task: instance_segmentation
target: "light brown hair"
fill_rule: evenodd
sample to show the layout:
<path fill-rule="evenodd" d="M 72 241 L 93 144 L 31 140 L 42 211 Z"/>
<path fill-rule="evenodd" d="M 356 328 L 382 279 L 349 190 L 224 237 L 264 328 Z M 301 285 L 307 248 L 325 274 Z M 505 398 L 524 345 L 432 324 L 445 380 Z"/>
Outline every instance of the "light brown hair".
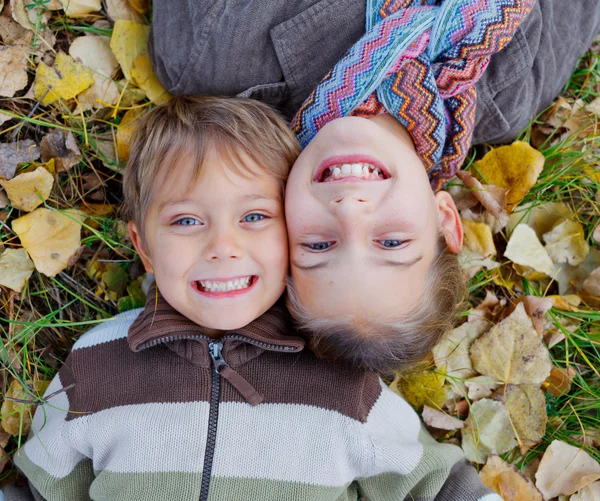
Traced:
<path fill-rule="evenodd" d="M 166 103 L 157 106 L 140 118 L 131 145 L 129 158 L 123 180 L 124 204 L 125 217 L 134 221 L 145 243 L 145 218 L 151 205 L 154 188 L 170 175 L 177 175 L 176 168 L 182 157 L 192 155 L 194 159 L 194 169 L 190 185 L 196 180 L 203 168 L 205 160 L 212 148 L 220 155 L 227 155 L 236 160 L 235 165 L 245 167 L 240 155 L 244 154 L 281 182 L 282 192 L 290 170 L 300 151 L 298 142 L 282 117 L 267 105 L 255 100 L 241 98 L 176 96 Z M 248 171 L 244 174 L 252 175 L 247 166 Z"/>
<path fill-rule="evenodd" d="M 456 255 L 448 249 L 444 237 L 440 235 L 436 244 L 436 256 L 429 269 L 424 286 L 422 299 L 412 310 L 392 320 L 378 319 L 355 315 L 340 316 L 327 318 L 314 318 L 301 302 L 291 278 L 288 282 L 287 295 L 288 307 L 299 328 L 305 335 L 312 350 L 319 356 L 330 361 L 345 361 L 367 370 L 371 370 L 388 377 L 395 370 L 403 370 L 414 366 L 423 361 L 446 332 L 455 326 L 458 303 L 465 295 L 466 283 Z"/>

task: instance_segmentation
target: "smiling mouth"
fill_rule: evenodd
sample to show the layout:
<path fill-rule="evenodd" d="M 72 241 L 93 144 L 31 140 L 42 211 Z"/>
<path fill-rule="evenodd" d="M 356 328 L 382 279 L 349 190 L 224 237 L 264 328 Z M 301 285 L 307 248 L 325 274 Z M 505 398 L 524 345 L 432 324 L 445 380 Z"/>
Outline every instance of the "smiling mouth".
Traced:
<path fill-rule="evenodd" d="M 382 169 L 369 163 L 362 162 L 356 163 L 340 163 L 331 165 L 327 167 L 316 177 L 315 181 L 319 183 L 341 181 L 345 180 L 376 181 L 388 179 L 390 175 Z"/>
<path fill-rule="evenodd" d="M 258 276 L 254 275 L 239 277 L 229 280 L 201 280 L 193 282 L 193 286 L 196 290 L 204 295 L 213 296 L 229 296 L 244 293 L 250 290 L 256 283 L 258 279 Z"/>

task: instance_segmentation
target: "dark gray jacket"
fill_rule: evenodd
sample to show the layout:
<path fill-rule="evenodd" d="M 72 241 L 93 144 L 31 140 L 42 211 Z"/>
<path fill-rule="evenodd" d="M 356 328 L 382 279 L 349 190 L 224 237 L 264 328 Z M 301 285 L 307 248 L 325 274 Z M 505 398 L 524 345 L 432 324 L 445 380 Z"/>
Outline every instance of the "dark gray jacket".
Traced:
<path fill-rule="evenodd" d="M 149 46 L 156 73 L 167 89 L 175 94 L 241 95 L 259 99 L 277 107 L 288 117 L 292 116 L 319 81 L 364 32 L 366 0 L 154 0 L 152 29 Z M 492 57 L 490 65 L 477 85 L 478 101 L 474 142 L 502 142 L 514 138 L 532 117 L 549 105 L 569 78 L 579 57 L 583 55 L 600 29 L 600 0 L 539 0 L 505 49 Z"/>

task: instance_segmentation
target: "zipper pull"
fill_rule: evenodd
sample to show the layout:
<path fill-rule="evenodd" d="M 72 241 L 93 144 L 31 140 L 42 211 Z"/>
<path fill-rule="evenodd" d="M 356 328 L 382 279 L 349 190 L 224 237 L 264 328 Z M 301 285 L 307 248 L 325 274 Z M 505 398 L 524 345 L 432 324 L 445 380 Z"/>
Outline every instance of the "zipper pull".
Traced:
<path fill-rule="evenodd" d="M 213 365 L 216 372 L 219 373 L 222 367 L 228 366 L 228 365 L 223 358 L 221 354 L 223 346 L 223 342 L 209 342 L 209 353 L 213 362 Z"/>

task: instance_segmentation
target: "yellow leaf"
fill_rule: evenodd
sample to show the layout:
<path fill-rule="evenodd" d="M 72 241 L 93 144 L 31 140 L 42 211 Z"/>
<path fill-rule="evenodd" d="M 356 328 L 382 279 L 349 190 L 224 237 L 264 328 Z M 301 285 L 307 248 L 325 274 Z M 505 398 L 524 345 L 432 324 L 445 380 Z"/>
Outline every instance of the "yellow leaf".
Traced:
<path fill-rule="evenodd" d="M 481 255 L 485 258 L 496 255 L 496 249 L 493 240 L 492 229 L 486 224 L 474 222 L 468 220 L 462 219 L 462 221 L 464 232 L 464 244 L 468 249 Z"/>
<path fill-rule="evenodd" d="M 531 446 L 540 442 L 544 435 L 548 419 L 546 412 L 546 403 L 543 391 L 540 389 L 539 385 L 533 385 L 523 384 L 521 385 L 507 385 L 499 389 L 495 394 L 494 398 L 504 403 L 520 446 Z"/>
<path fill-rule="evenodd" d="M 576 266 L 582 263 L 588 255 L 590 250 L 589 246 L 585 240 L 583 226 L 578 222 L 568 219 L 564 219 L 558 223 L 548 232 L 543 235 L 547 251 L 554 263 L 568 263 L 569 265 Z"/>
<path fill-rule="evenodd" d="M 60 1 L 64 8 L 66 15 L 73 18 L 84 17 L 94 12 L 98 12 L 101 8 L 101 0 L 60 0 Z"/>
<path fill-rule="evenodd" d="M 532 268 L 537 271 L 547 275 L 551 275 L 554 265 L 548 253 L 539 240 L 533 229 L 525 224 L 519 224 L 514 230 L 508 242 L 504 255 L 514 263 Z"/>
<path fill-rule="evenodd" d="M 19 436 L 26 437 L 29 433 L 36 404 L 27 404 L 4 400 L 0 412 L 2 416 L 1 424 L 5 431 L 14 436 Z M 13 380 L 10 385 L 6 394 L 10 398 L 22 400 L 32 401 L 33 397 L 25 391 L 17 380 Z M 37 378 L 32 381 L 27 379 L 26 384 L 32 388 L 35 395 L 42 396 L 51 381 Z"/>
<path fill-rule="evenodd" d="M 63 53 L 59 53 L 52 68 L 48 66 L 43 62 L 38 63 L 34 85 L 34 94 L 37 99 L 41 99 L 47 89 L 50 89 L 42 101 L 42 104 L 47 105 L 53 103 L 59 99 L 67 100 L 73 98 L 94 83 L 91 71 L 80 63 L 76 63 L 69 55 Z"/>
<path fill-rule="evenodd" d="M 81 220 L 85 217 L 75 210 L 68 210 L 63 214 L 43 208 L 39 208 L 29 214 L 12 221 L 12 228 L 18 235 L 23 246 L 27 251 L 35 264 L 37 270 L 48 276 L 54 276 L 61 271 L 66 268 L 70 257 L 74 255 L 80 245 Z"/>
<path fill-rule="evenodd" d="M 538 238 L 542 240 L 542 236 L 553 228 L 559 220 L 572 217 L 572 210 L 565 204 L 561 202 L 551 202 L 534 206 L 530 203 L 519 206 L 517 210 L 510 215 L 509 220 L 508 229 L 510 233 L 517 225 L 523 223 L 534 229 Z"/>
<path fill-rule="evenodd" d="M 581 304 L 581 298 L 576 294 L 564 295 L 566 296 L 555 295 L 547 296 L 552 302 L 552 306 L 555 308 L 566 311 L 577 311 L 577 307 Z"/>
<path fill-rule="evenodd" d="M 402 374 L 398 372 L 390 387 L 394 392 L 399 394 L 412 406 L 417 410 L 421 410 L 424 405 L 439 409 L 447 399 L 447 394 L 444 386 L 445 376 L 430 371 L 424 371 L 416 373 Z"/>
<path fill-rule="evenodd" d="M 34 171 L 21 174 L 8 181 L 4 181 L 0 180 L 0 185 L 5 189 L 11 203 L 15 208 L 29 212 L 33 210 L 45 201 L 49 196 L 53 185 L 54 179 L 52 175 L 43 167 L 39 167 Z"/>
<path fill-rule="evenodd" d="M 552 363 L 547 349 L 543 344 L 541 337 L 534 329 L 531 319 L 527 316 L 523 303 L 519 303 L 513 313 L 496 325 L 489 331 L 473 342 L 470 353 L 474 368 L 478 373 L 490 376 L 505 383 L 522 384 L 541 384 L 550 374 Z"/>
<path fill-rule="evenodd" d="M 129 157 L 130 144 L 134 133 L 139 123 L 138 119 L 143 113 L 145 109 L 143 108 L 132 108 L 125 113 L 119 125 L 116 136 L 117 142 L 117 151 L 120 161 L 126 162 Z"/>
<path fill-rule="evenodd" d="M 480 477 L 485 486 L 499 494 L 506 501 L 543 501 L 542 495 L 530 480 L 525 478 L 515 467 L 505 462 L 499 457 L 495 455 L 491 455 L 480 473 Z"/>
<path fill-rule="evenodd" d="M 146 92 L 148 99 L 157 104 L 161 104 L 166 102 L 172 97 L 161 84 L 155 74 L 148 54 L 141 54 L 133 60 L 131 70 L 131 77 L 133 82 L 141 89 Z"/>
<path fill-rule="evenodd" d="M 124 20 L 117 20 L 114 25 L 113 32 L 110 42 L 110 46 L 127 80 L 132 80 L 131 69 L 136 58 L 140 55 L 147 54 L 147 44 L 149 35 L 150 27 L 136 22 Z"/>
<path fill-rule="evenodd" d="M 34 264 L 29 257 L 25 249 L 6 249 L 0 256 L 0 285 L 7 287 L 15 291 L 20 293 L 27 282 L 32 273 L 35 268 Z"/>
<path fill-rule="evenodd" d="M 483 178 L 482 181 L 492 185 L 507 189 L 507 212 L 510 213 L 522 200 L 534 184 L 542 171 L 545 161 L 543 155 L 525 142 L 518 141 L 510 145 L 499 147 L 489 152 L 480 160 L 474 163 L 476 168 Z"/>

